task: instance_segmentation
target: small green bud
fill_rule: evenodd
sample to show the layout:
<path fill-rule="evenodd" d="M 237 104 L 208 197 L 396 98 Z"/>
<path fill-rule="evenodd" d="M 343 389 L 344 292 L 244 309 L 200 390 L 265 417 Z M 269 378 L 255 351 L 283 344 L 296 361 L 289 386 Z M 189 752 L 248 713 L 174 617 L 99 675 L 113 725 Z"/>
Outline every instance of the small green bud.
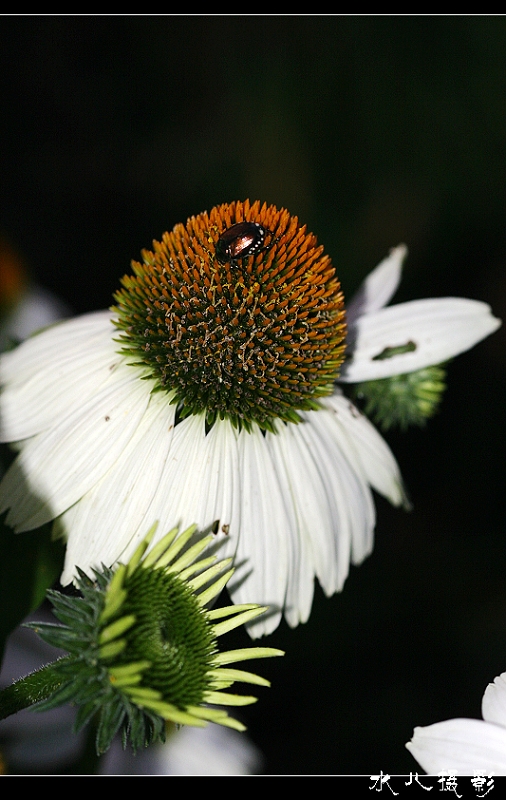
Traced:
<path fill-rule="evenodd" d="M 94 581 L 80 570 L 77 584 L 81 597 L 70 597 L 54 591 L 48 593 L 56 617 L 64 624 L 34 623 L 29 625 L 47 642 L 68 651 L 68 655 L 29 677 L 19 681 L 16 702 L 9 705 L 9 714 L 35 703 L 38 710 L 47 710 L 69 702 L 79 706 L 76 725 L 76 732 L 93 718 L 97 721 L 96 749 L 99 755 L 108 749 L 116 733 L 121 731 L 124 745 L 129 741 L 134 751 L 157 741 L 164 741 L 166 723 L 206 726 L 210 721 L 244 731 L 244 726 L 219 706 L 243 706 L 257 701 L 255 697 L 224 692 L 237 682 L 266 686 L 269 682 L 251 673 L 222 666 L 249 659 L 283 655 L 282 651 L 258 647 L 219 653 L 217 641 L 222 634 L 263 614 L 266 609 L 254 604 L 208 609 L 207 605 L 221 590 L 233 573 L 229 558 L 215 564 L 215 557 L 201 557 L 209 542 L 209 537 L 199 538 L 194 525 L 179 535 L 176 527 L 149 551 L 154 526 L 127 564 L 95 571 Z"/>
<path fill-rule="evenodd" d="M 365 413 L 370 417 L 385 431 L 393 427 L 398 427 L 403 431 L 412 425 L 423 426 L 438 410 L 445 387 L 446 371 L 443 364 L 424 368 L 417 371 L 378 380 L 365 382 L 355 385 L 355 397 L 363 402 Z"/>

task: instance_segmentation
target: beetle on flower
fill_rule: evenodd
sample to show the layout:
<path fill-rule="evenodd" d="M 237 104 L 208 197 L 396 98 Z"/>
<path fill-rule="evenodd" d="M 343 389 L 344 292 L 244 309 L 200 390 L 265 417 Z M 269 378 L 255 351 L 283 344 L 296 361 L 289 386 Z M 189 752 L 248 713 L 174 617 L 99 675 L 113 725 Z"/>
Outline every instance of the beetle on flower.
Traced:
<path fill-rule="evenodd" d="M 228 261 L 232 262 L 240 258 L 244 258 L 257 252 L 262 248 L 264 241 L 266 232 L 264 228 L 257 223 L 249 222 L 241 222 L 233 225 L 228 229 L 222 233 L 216 245 L 216 257 L 219 263 L 224 264 Z"/>
<path fill-rule="evenodd" d="M 485 303 L 459 298 L 420 300 L 385 308 L 398 285 L 406 249 L 398 246 L 367 279 L 345 315 L 344 299 L 334 267 L 314 236 L 285 210 L 246 201 L 217 206 L 164 234 L 123 279 L 112 310 L 93 313 L 56 325 L 27 341 L 0 360 L 0 438 L 15 443 L 20 452 L 0 486 L 0 512 L 10 509 L 6 521 L 17 532 L 32 530 L 54 518 L 56 530 L 68 541 L 62 582 L 74 579 L 77 565 L 83 569 L 129 557 L 143 536 L 147 520 L 157 520 L 162 531 L 176 522 L 183 528 L 194 520 L 201 529 L 211 527 L 222 544 L 222 554 L 235 556 L 237 579 L 231 593 L 235 603 L 260 602 L 273 608 L 271 616 L 255 623 L 249 631 L 255 636 L 274 631 L 283 613 L 292 627 L 309 618 L 316 575 L 327 596 L 342 589 L 351 563 L 358 564 L 372 551 L 375 520 L 373 488 L 398 507 L 406 502 L 399 468 L 388 446 L 373 425 L 344 394 L 340 386 L 400 376 L 438 364 L 472 347 L 500 325 Z"/>

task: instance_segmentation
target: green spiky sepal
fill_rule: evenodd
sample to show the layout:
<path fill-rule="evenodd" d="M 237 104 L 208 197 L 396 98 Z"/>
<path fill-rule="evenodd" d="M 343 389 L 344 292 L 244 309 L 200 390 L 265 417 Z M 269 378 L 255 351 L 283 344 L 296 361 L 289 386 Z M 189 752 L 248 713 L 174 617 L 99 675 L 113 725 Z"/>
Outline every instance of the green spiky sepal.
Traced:
<path fill-rule="evenodd" d="M 68 597 L 56 591 L 49 591 L 47 595 L 53 606 L 53 613 L 64 625 L 45 623 L 28 623 L 27 627 L 32 628 L 47 643 L 70 653 L 52 665 L 52 672 L 60 685 L 49 698 L 36 706 L 36 710 L 45 711 L 70 703 L 79 706 L 74 728 L 76 734 L 97 714 L 96 748 L 98 755 L 106 751 L 117 731 L 121 729 L 124 747 L 129 739 L 134 751 L 155 742 L 165 740 L 165 720 L 147 709 L 136 706 L 123 691 L 112 682 L 107 650 L 102 650 L 97 636 L 98 624 L 103 608 L 106 589 L 112 576 L 111 570 L 95 572 L 96 582 L 80 571 L 78 588 L 83 597 Z M 131 664 L 132 678 L 140 677 L 144 664 Z"/>
<path fill-rule="evenodd" d="M 120 732 L 125 746 L 130 743 L 134 751 L 164 739 L 166 722 L 203 727 L 212 722 L 244 731 L 245 727 L 221 706 L 241 706 L 256 702 L 256 698 L 222 691 L 237 682 L 268 686 L 270 682 L 252 673 L 227 667 L 237 661 L 281 655 L 282 651 L 261 646 L 220 653 L 217 646 L 218 636 L 263 614 L 266 609 L 255 604 L 209 609 L 208 605 L 221 591 L 233 573 L 229 567 L 230 559 L 217 563 L 214 556 L 199 558 L 213 537 L 197 538 L 194 526 L 179 535 L 176 527 L 145 555 L 155 529 L 151 530 L 127 564 L 95 571 L 93 580 L 80 571 L 77 584 L 81 597 L 70 597 L 54 591 L 49 593 L 55 615 L 62 624 L 32 623 L 28 624 L 45 642 L 67 651 L 67 655 L 40 671 L 40 683 L 46 681 L 46 690 L 39 688 L 22 707 L 38 702 L 37 710 L 47 710 L 70 702 L 78 706 L 76 732 L 94 718 L 97 724 L 96 747 L 99 754 L 108 749 L 116 733 Z M 18 682 L 18 694 L 22 694 L 25 678 Z M 37 672 L 29 678 L 36 683 Z"/>
<path fill-rule="evenodd" d="M 356 385 L 354 389 L 354 396 L 363 403 L 365 413 L 370 417 L 385 431 L 397 426 L 403 431 L 412 425 L 423 427 L 429 418 L 434 416 L 438 409 L 445 389 L 446 370 L 444 365 L 434 365 L 409 373 L 378 380 L 364 382 Z"/>

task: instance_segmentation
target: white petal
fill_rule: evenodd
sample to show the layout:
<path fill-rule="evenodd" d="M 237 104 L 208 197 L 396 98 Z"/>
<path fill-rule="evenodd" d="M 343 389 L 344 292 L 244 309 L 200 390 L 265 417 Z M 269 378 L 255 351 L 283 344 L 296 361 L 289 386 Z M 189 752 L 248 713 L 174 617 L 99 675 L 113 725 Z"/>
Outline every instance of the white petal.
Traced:
<path fill-rule="evenodd" d="M 217 420 L 205 438 L 202 454 L 204 467 L 200 485 L 195 487 L 197 491 L 197 496 L 195 502 L 196 518 L 200 520 L 207 520 L 206 525 L 219 520 L 220 532 L 227 536 L 231 532 L 238 532 L 240 523 L 240 504 L 239 500 L 240 490 L 238 441 L 238 432 L 228 420 Z"/>
<path fill-rule="evenodd" d="M 503 673 L 495 678 L 493 683 L 488 685 L 483 697 L 482 704 L 482 714 L 484 719 L 488 722 L 495 723 L 501 725 L 506 729 L 506 673 Z"/>
<path fill-rule="evenodd" d="M 182 775 L 187 776 L 246 775 L 259 773 L 262 765 L 262 755 L 245 734 L 216 724 L 212 724 L 203 729 L 185 725 L 179 730 L 171 731 L 164 744 L 154 744 L 135 753 L 130 749 L 123 749 L 119 736 L 114 739 L 111 747 L 101 759 L 98 770 L 100 775 Z"/>
<path fill-rule="evenodd" d="M 119 458 L 112 467 L 95 486 L 57 520 L 56 529 L 68 539 L 66 551 L 65 566 L 61 579 L 62 584 L 68 584 L 76 575 L 76 565 L 86 572 L 91 567 L 110 566 L 120 558 L 138 530 L 140 534 L 126 556 L 128 558 L 140 538 L 144 537 L 155 520 L 147 517 L 147 510 L 158 487 L 170 446 L 174 425 L 175 407 L 165 393 L 155 392 L 150 399 L 149 405 L 138 427 Z"/>
<path fill-rule="evenodd" d="M 32 336 L 12 351 L 2 354 L 0 361 L 0 383 L 22 383 L 26 380 L 31 378 L 36 371 L 45 372 L 48 367 L 58 373 L 61 356 L 79 351 L 84 354 L 89 340 L 104 331 L 112 332 L 114 328 L 111 323 L 111 312 L 106 310 L 76 317 L 56 324 Z"/>
<path fill-rule="evenodd" d="M 340 380 L 346 382 L 358 382 L 378 379 L 410 372 L 445 361 L 469 349 L 498 328 L 502 322 L 492 316 L 490 307 L 484 303 L 463 298 L 435 298 L 407 302 L 381 309 L 374 313 L 364 315 L 356 321 L 354 341 L 351 360 L 343 366 Z M 412 349 L 408 352 L 381 358 L 391 348 L 406 346 Z"/>
<path fill-rule="evenodd" d="M 361 563 L 372 551 L 375 514 L 371 493 L 364 473 L 353 449 L 349 447 L 349 435 L 338 416 L 330 410 L 324 409 L 307 415 L 312 423 L 302 430 L 310 442 L 320 466 L 323 481 L 326 487 L 327 496 L 333 500 L 334 506 L 332 517 L 335 522 L 335 527 L 337 579 L 334 585 L 326 585 L 322 581 L 322 586 L 328 595 L 336 591 L 340 591 L 348 574 L 350 561 L 355 564 Z"/>
<path fill-rule="evenodd" d="M 464 775 L 474 775 L 476 771 L 497 775 L 506 775 L 506 729 L 481 720 L 469 719 L 454 719 L 423 727 L 415 728 L 412 740 L 405 745 L 425 771 L 430 774 L 436 774 L 443 771 Z"/>
<path fill-rule="evenodd" d="M 294 521 L 290 517 L 266 441 L 259 428 L 255 426 L 250 434 L 243 429 L 239 435 L 239 458 L 241 481 L 241 528 L 236 555 L 236 571 L 228 588 L 235 603 L 256 602 L 270 607 L 270 615 L 248 626 L 248 631 L 253 638 L 270 633 L 279 625 L 287 587 L 290 539 Z"/>
<path fill-rule="evenodd" d="M 158 525 L 153 544 L 171 528 L 178 524 L 181 530 L 195 523 L 201 531 L 207 529 L 216 522 L 219 522 L 216 553 L 220 559 L 235 555 L 239 536 L 240 512 L 240 476 L 237 432 L 228 420 L 218 420 L 206 436 L 204 415 L 187 417 L 176 426 L 157 489 L 145 516 L 147 527 L 157 520 Z M 140 528 L 122 558 L 127 559 L 147 530 L 145 526 Z"/>
<path fill-rule="evenodd" d="M 388 445 L 371 422 L 346 398 L 336 391 L 331 397 L 325 398 L 324 404 L 333 410 L 341 429 L 341 449 L 346 453 L 351 463 L 355 463 L 369 484 L 380 494 L 389 499 L 392 504 L 396 506 L 403 504 L 408 505 L 398 465 Z"/>
<path fill-rule="evenodd" d="M 301 622 L 306 622 L 310 613 L 314 591 L 314 579 L 317 571 L 313 551 L 312 534 L 315 529 L 318 535 L 328 535 L 329 523 L 329 511 L 323 486 L 312 455 L 298 433 L 299 426 L 279 424 L 277 434 L 267 433 L 265 439 L 270 451 L 286 504 L 291 506 L 293 519 L 288 554 L 288 579 L 285 606 L 285 617 L 289 625 L 294 627 Z M 325 550 L 332 549 L 332 537 Z"/>
<path fill-rule="evenodd" d="M 197 524 L 200 529 L 212 524 L 213 520 L 197 516 L 196 504 L 205 469 L 205 461 L 203 454 L 205 443 L 205 415 L 191 415 L 176 425 L 157 490 L 146 513 L 149 525 L 158 520 L 158 526 L 154 541 L 158 540 L 176 525 L 182 530 L 193 524 Z M 146 533 L 139 531 L 139 541 Z"/>
<path fill-rule="evenodd" d="M 210 725 L 204 729 L 194 728 L 187 726 L 174 733 L 165 745 L 156 747 L 154 754 L 158 764 L 158 773 L 163 774 L 200 775 L 245 775 L 255 772 L 262 760 L 259 752 L 245 735 L 218 725 Z"/>
<path fill-rule="evenodd" d="M 107 379 L 120 357 L 116 352 L 118 345 L 112 340 L 113 328 L 110 319 L 110 312 L 100 312 L 57 325 L 29 339 L 14 351 L 3 355 L 0 359 L 0 382 L 4 385 L 0 397 L 0 441 L 19 441 L 41 432 L 57 422 L 77 404 L 81 406 Z"/>
<path fill-rule="evenodd" d="M 98 393 L 83 405 L 64 415 L 57 425 L 27 441 L 0 485 L 0 510 L 11 508 L 6 520 L 17 532 L 33 529 L 58 516 L 84 495 L 107 471 L 121 454 L 137 428 L 148 404 L 153 381 L 142 381 L 136 368 L 120 364 L 109 377 Z"/>
<path fill-rule="evenodd" d="M 408 252 L 405 245 L 400 245 L 391 250 L 388 256 L 370 273 L 346 307 L 348 330 L 352 330 L 356 319 L 363 315 L 371 313 L 378 310 L 386 305 L 395 293 L 401 280 L 402 266 Z"/>
<path fill-rule="evenodd" d="M 237 432 L 228 420 L 218 420 L 206 436 L 204 416 L 190 417 L 176 426 L 174 436 L 157 492 L 146 515 L 147 520 L 160 520 L 155 541 L 177 523 L 182 530 L 190 524 L 196 524 L 200 530 L 205 530 L 215 523 L 219 523 L 216 541 L 219 546 L 216 551 L 219 558 L 234 557 L 237 546 L 240 526 L 240 477 Z"/>
<path fill-rule="evenodd" d="M 157 527 L 152 543 L 156 544 L 173 526 L 179 526 L 181 531 L 195 523 L 202 530 L 214 521 L 196 510 L 205 469 L 205 420 L 203 415 L 195 415 L 187 418 L 178 424 L 171 433 L 169 441 L 163 433 L 164 444 L 153 460 L 156 477 L 154 481 L 156 485 L 148 490 L 147 503 L 139 498 L 140 505 L 136 506 L 138 523 L 133 534 L 126 538 L 121 549 L 121 560 L 126 562 L 151 527 L 156 521 Z M 70 528 L 73 514 L 79 516 L 79 507 L 67 511 L 67 524 Z M 132 441 L 129 462 L 137 452 Z M 69 573 L 66 568 L 65 576 L 68 580 Z M 76 563 L 75 553 L 71 562 Z M 97 486 L 97 498 L 100 493 Z M 107 482 L 107 474 L 103 481 Z M 100 553 L 100 560 L 104 560 Z"/>

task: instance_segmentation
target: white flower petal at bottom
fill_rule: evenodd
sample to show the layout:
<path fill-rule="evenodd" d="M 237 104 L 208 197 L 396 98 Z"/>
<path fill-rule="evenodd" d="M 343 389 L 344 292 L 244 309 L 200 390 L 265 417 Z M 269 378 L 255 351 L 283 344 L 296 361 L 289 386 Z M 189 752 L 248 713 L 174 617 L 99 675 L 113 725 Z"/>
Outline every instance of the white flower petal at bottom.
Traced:
<path fill-rule="evenodd" d="M 506 672 L 494 678 L 494 682 L 488 685 L 482 700 L 482 714 L 485 721 L 502 725 L 506 729 Z"/>
<path fill-rule="evenodd" d="M 453 719 L 424 727 L 415 727 L 413 739 L 405 745 L 425 771 L 429 774 L 436 774 L 444 770 L 456 774 L 472 776 L 476 771 L 497 775 L 506 775 L 506 728 L 481 720 L 469 719 Z"/>
<path fill-rule="evenodd" d="M 506 776 L 506 672 L 499 676 L 486 688 L 482 702 L 482 713 L 485 720 L 467 719 L 463 718 L 444 721 L 425 727 L 415 727 L 413 739 L 405 745 L 427 773 L 437 773 L 443 770 L 472 775 L 477 771 Z"/>
<path fill-rule="evenodd" d="M 100 761 L 100 775 L 170 775 L 203 776 L 247 775 L 259 773 L 262 766 L 263 756 L 244 733 L 217 725 L 210 725 L 205 728 L 197 728 L 190 726 L 184 726 L 179 730 L 169 733 L 167 740 L 164 744 L 156 744 L 134 754 L 129 749 L 125 750 L 122 746 L 119 737 L 114 740 L 112 746 Z"/>

